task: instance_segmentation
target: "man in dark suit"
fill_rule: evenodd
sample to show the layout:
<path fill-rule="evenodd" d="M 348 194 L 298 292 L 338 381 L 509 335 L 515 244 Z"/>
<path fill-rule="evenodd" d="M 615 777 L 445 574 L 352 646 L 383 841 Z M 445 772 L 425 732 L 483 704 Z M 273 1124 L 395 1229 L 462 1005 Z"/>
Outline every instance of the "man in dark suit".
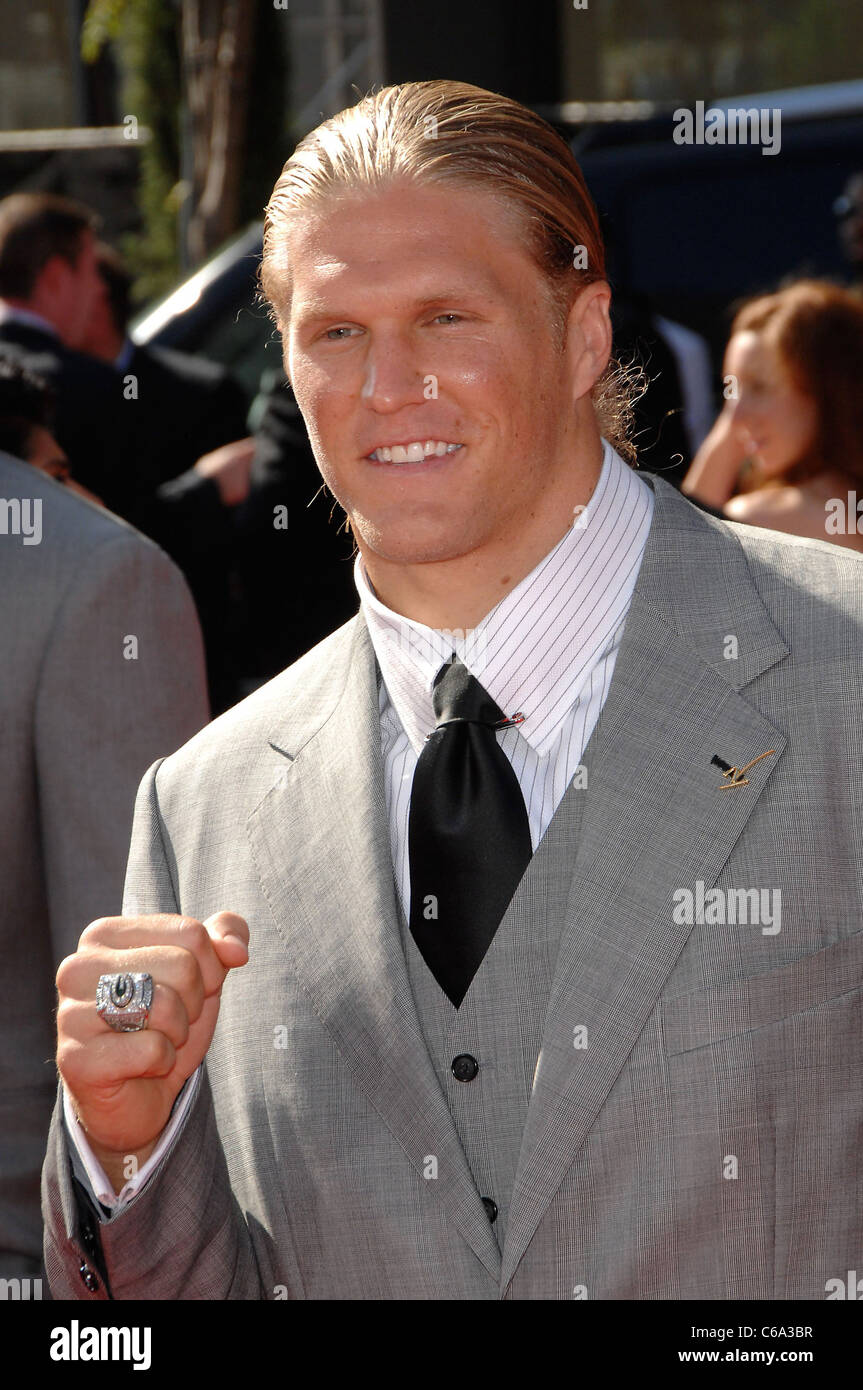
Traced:
<path fill-rule="evenodd" d="M 99 289 L 84 332 L 84 350 L 135 383 L 135 393 L 150 417 L 159 422 L 160 446 L 152 464 L 158 484 L 165 483 L 194 468 L 203 456 L 247 435 L 246 417 L 249 405 L 244 390 L 226 367 L 205 358 L 156 345 L 135 343 L 127 333 L 132 310 L 131 297 L 132 275 L 116 249 L 100 241 L 95 248 Z M 223 504 L 230 506 L 243 499 L 248 485 L 249 459 L 243 466 L 197 469 L 194 475 L 181 480 L 186 491 L 208 475 L 215 480 Z"/>
<path fill-rule="evenodd" d="M 226 575 L 231 543 L 231 505 L 245 493 L 237 491 L 237 463 L 234 459 L 210 458 L 199 468 L 187 467 L 217 436 L 196 433 L 206 409 L 200 405 L 188 419 L 179 388 L 174 384 L 170 396 L 149 377 L 142 381 L 89 354 L 90 327 L 106 292 L 98 270 L 95 216 L 85 207 L 56 195 L 22 193 L 0 200 L 0 351 L 25 365 L 49 382 L 56 396 L 56 436 L 69 461 L 72 476 L 109 509 L 155 540 L 181 567 L 192 590 L 206 631 L 212 700 L 218 710 L 231 703 L 230 680 L 216 635 L 222 630 L 227 600 Z M 243 431 L 242 410 L 234 406 L 229 420 L 222 419 L 226 444 L 233 430 Z M 187 454 L 178 461 L 176 441 L 189 426 Z M 174 466 L 187 470 L 178 477 L 168 476 Z"/>
<path fill-rule="evenodd" d="M 120 467 L 128 468 L 128 455 L 117 447 L 125 443 L 116 374 L 80 350 L 90 314 L 101 292 L 95 257 L 95 216 L 83 206 L 48 194 L 16 194 L 0 201 L 0 351 L 25 363 L 51 383 L 56 399 L 56 433 L 80 480 L 112 508 L 120 493 Z"/>
<path fill-rule="evenodd" d="M 49 194 L 14 194 L 0 202 L 0 351 L 24 360 L 50 382 L 57 396 L 56 435 L 71 460 L 74 474 L 112 510 L 164 543 L 190 523 L 213 529 L 224 521 L 220 509 L 245 495 L 230 470 L 223 481 L 218 467 L 203 467 L 183 479 L 183 486 L 159 492 L 160 485 L 189 469 L 201 456 L 245 434 L 245 400 L 239 388 L 215 365 L 129 346 L 120 371 L 109 353 L 92 351 L 104 339 L 98 326 L 108 292 L 100 271 L 95 215 L 82 205 Z M 123 348 L 124 334 L 114 334 L 118 353 Z"/>
<path fill-rule="evenodd" d="M 132 514 L 136 525 L 152 537 L 179 563 L 194 596 L 205 636 L 212 706 L 217 713 L 234 701 L 236 663 L 228 617 L 230 605 L 230 573 L 234 552 L 234 509 L 247 498 L 254 442 L 246 437 L 248 401 L 240 385 L 222 365 L 200 357 L 134 341 L 128 335 L 132 276 L 119 253 L 101 241 L 95 248 L 99 287 L 84 333 L 84 349 L 95 358 L 113 368 L 133 398 L 129 406 L 145 435 L 152 430 L 156 435 L 146 461 L 152 496 Z"/>

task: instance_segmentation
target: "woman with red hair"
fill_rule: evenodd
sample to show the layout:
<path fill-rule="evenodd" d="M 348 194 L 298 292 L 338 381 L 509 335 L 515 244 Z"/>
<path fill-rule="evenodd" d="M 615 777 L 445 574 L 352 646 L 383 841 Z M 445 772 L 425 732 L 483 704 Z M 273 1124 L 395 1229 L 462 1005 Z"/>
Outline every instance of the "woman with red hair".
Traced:
<path fill-rule="evenodd" d="M 682 491 L 736 521 L 825 540 L 863 551 L 863 516 L 857 534 L 856 492 L 863 498 L 863 299 L 826 281 L 803 280 L 772 294 L 758 297 L 743 306 L 734 319 L 724 361 L 726 404 L 683 481 Z"/>

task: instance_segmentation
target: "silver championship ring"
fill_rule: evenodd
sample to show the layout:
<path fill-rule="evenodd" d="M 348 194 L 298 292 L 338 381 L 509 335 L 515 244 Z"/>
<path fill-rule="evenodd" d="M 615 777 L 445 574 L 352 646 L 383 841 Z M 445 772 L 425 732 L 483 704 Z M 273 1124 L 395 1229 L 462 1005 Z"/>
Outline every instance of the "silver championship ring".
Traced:
<path fill-rule="evenodd" d="M 138 1031 L 146 1027 L 153 996 L 153 980 L 149 973 L 104 974 L 99 978 L 96 994 L 97 1012 L 113 1030 L 123 1032 Z"/>

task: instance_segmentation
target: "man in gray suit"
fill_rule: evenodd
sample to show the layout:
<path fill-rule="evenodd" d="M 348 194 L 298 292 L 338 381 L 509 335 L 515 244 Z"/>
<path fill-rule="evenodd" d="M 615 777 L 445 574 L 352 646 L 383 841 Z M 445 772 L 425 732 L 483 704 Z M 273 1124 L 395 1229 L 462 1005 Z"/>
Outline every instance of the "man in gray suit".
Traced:
<path fill-rule="evenodd" d="M 28 1279 L 38 1274 L 43 1256 L 39 1180 L 56 1084 L 52 1065 L 54 978 L 59 961 L 74 949 L 82 924 L 108 903 L 120 903 L 136 785 L 153 757 L 173 751 L 208 720 L 200 633 L 190 596 L 175 566 L 149 541 L 25 461 L 0 451 L 0 632 L 2 740 L 0 744 L 0 935 L 3 951 L 0 993 L 3 1045 L 0 1061 L 0 1279 Z M 14 367 L 4 375 L 4 406 L 14 417 L 23 452 L 28 451 L 28 410 L 37 398 L 32 380 L 14 402 Z M 35 452 L 51 442 L 38 411 L 32 425 Z"/>
<path fill-rule="evenodd" d="M 312 131 L 286 165 L 268 208 L 263 278 L 284 337 L 285 361 L 325 482 L 350 515 L 361 614 L 147 775 L 139 793 L 122 917 L 93 922 L 58 974 L 60 1092 L 43 1176 L 47 1269 L 55 1296 L 77 1298 L 816 1299 L 860 1262 L 859 1144 L 863 946 L 859 756 L 848 751 L 861 722 L 861 562 L 855 555 L 706 517 L 666 484 L 629 468 L 620 381 L 610 369 L 609 293 L 595 212 L 570 152 L 544 123 L 513 101 L 445 81 L 389 88 Z"/>

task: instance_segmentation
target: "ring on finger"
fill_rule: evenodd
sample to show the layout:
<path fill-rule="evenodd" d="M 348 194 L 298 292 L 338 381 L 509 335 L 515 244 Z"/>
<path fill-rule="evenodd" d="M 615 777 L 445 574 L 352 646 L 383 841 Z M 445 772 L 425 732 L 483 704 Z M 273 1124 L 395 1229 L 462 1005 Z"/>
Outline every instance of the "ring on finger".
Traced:
<path fill-rule="evenodd" d="M 144 972 L 123 972 L 99 976 L 96 994 L 97 1012 L 112 1030 L 121 1032 L 140 1031 L 146 1027 L 153 998 L 153 980 L 151 974 Z"/>

